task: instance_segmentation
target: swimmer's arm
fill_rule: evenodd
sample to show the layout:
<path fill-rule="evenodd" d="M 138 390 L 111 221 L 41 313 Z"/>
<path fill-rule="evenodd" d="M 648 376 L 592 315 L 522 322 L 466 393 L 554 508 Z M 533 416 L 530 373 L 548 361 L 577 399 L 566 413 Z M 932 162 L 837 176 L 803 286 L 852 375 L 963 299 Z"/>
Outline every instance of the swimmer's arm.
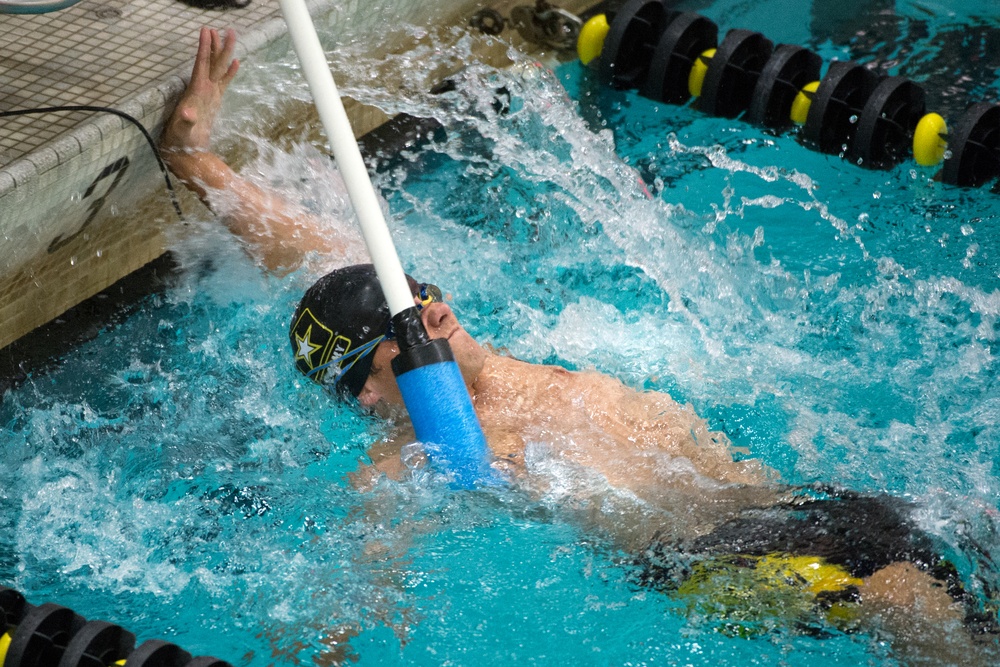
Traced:
<path fill-rule="evenodd" d="M 319 220 L 277 193 L 266 190 L 237 174 L 216 154 L 206 151 L 172 151 L 164 152 L 164 159 L 171 171 L 215 213 L 225 221 L 229 230 L 243 240 L 248 246 L 252 255 L 269 270 L 277 272 L 293 270 L 302 264 L 304 257 L 311 252 L 324 256 L 341 256 L 346 249 L 325 233 Z"/>
<path fill-rule="evenodd" d="M 238 71 L 240 62 L 233 58 L 237 35 L 231 30 L 222 35 L 216 30 L 202 27 L 190 81 L 165 126 L 161 142 L 163 159 L 173 173 L 218 215 L 225 219 L 230 229 L 247 243 L 252 253 L 270 270 L 291 270 L 299 266 L 308 253 L 343 254 L 345 248 L 325 235 L 320 221 L 275 193 L 268 192 L 235 173 L 221 158 L 209 149 L 214 123 L 226 90 Z"/>
<path fill-rule="evenodd" d="M 422 467 L 426 462 L 426 458 L 423 452 L 415 450 L 404 464 L 402 450 L 405 444 L 415 442 L 415 434 L 409 429 L 372 445 L 366 452 L 370 463 L 362 463 L 356 471 L 347 475 L 350 482 L 358 491 L 369 492 L 383 475 L 389 479 L 396 481 L 401 481 L 409 474 L 412 467 Z"/>

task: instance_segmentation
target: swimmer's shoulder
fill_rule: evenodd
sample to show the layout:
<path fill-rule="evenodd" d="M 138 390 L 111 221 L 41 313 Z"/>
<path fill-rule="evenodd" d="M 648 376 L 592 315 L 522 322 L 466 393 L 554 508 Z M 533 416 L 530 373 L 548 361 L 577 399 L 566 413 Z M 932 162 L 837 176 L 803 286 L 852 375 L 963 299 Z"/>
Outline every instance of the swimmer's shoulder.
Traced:
<path fill-rule="evenodd" d="M 559 366 L 526 362 L 506 354 L 493 352 L 487 358 L 480 374 L 475 383 L 477 409 L 491 404 L 506 406 L 509 402 L 531 401 L 552 390 L 563 391 L 568 390 L 576 381 L 577 374 Z"/>
<path fill-rule="evenodd" d="M 523 373 L 553 374 L 559 376 L 568 377 L 581 374 L 558 365 L 525 361 L 516 357 L 505 347 L 495 347 L 489 344 L 484 344 L 483 347 L 490 353 L 493 360 L 501 367 Z"/>

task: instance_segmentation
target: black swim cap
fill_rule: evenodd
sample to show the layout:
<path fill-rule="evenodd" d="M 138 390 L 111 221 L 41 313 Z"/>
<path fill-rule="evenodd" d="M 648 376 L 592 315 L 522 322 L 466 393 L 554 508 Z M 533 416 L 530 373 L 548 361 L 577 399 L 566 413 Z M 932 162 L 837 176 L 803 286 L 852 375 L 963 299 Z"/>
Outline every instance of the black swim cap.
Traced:
<path fill-rule="evenodd" d="M 365 264 L 337 269 L 322 277 L 305 293 L 294 314 L 289 335 L 297 368 L 304 374 L 320 383 L 333 384 L 348 391 L 355 397 L 360 393 L 369 375 L 375 349 L 358 350 L 367 344 L 371 349 L 388 333 L 391 316 L 373 265 Z M 407 275 L 412 292 L 419 293 L 419 287 L 415 280 Z"/>

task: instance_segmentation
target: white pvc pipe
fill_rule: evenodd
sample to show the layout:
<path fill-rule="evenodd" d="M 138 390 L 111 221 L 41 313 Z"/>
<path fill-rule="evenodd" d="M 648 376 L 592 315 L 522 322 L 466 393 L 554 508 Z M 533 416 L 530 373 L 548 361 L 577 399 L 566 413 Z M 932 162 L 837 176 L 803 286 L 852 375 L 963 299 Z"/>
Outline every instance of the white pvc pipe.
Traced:
<path fill-rule="evenodd" d="M 362 233 L 392 315 L 414 306 L 412 296 L 375 192 L 338 92 L 317 34 L 304 0 L 279 0 L 292 41 L 313 97 L 339 169 L 345 181 L 350 199 L 361 224 Z"/>

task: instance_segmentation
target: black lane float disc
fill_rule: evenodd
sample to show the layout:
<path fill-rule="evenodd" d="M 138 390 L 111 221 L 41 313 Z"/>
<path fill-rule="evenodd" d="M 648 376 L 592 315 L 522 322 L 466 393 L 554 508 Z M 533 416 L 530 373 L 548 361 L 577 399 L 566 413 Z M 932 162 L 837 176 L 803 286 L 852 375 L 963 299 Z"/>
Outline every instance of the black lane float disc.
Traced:
<path fill-rule="evenodd" d="M 90 621 L 73 635 L 57 667 L 106 667 L 128 656 L 134 648 L 135 636 L 119 626 L 103 621 Z"/>
<path fill-rule="evenodd" d="M 644 83 L 655 47 L 664 29 L 676 13 L 669 11 L 662 0 L 632 0 L 616 13 L 604 42 L 598 69 L 600 81 L 616 89 L 629 89 L 638 88 Z"/>
<path fill-rule="evenodd" d="M 778 46 L 764 67 L 757 81 L 747 113 L 746 120 L 753 124 L 779 130 L 789 128 L 793 123 L 790 116 L 792 104 L 797 94 L 808 83 L 819 80 L 823 59 L 817 54 L 797 45 L 786 44 Z"/>
<path fill-rule="evenodd" d="M 197 657 L 183 667 L 233 667 L 230 663 L 211 657 Z"/>
<path fill-rule="evenodd" d="M 161 640 L 147 640 L 128 656 L 124 667 L 184 667 L 193 658 L 190 654 L 174 644 Z"/>
<path fill-rule="evenodd" d="M 10 627 L 17 626 L 27 611 L 29 607 L 23 595 L 17 591 L 7 588 L 0 587 L 0 636 Z"/>
<path fill-rule="evenodd" d="M 52 603 L 47 603 L 30 609 L 21 620 L 11 639 L 4 667 L 51 667 L 57 665 L 72 637 L 85 624 L 85 620 L 69 609 Z"/>
<path fill-rule="evenodd" d="M 683 104 L 691 97 L 688 84 L 691 69 L 695 61 L 704 51 L 717 47 L 718 27 L 713 21 L 695 13 L 687 12 L 675 17 L 664 31 L 655 49 L 646 79 L 640 94 L 653 100 L 673 104 Z"/>
<path fill-rule="evenodd" d="M 864 167 L 874 169 L 888 169 L 903 161 L 911 151 L 913 135 L 918 122 L 926 114 L 925 95 L 922 87 L 903 77 L 889 77 L 880 82 L 865 105 L 857 124 L 857 130 L 847 154 L 849 160 Z"/>
<path fill-rule="evenodd" d="M 735 118 L 749 107 L 756 83 L 764 66 L 773 53 L 773 43 L 761 33 L 738 29 L 734 29 L 728 33 L 712 58 L 705 75 L 699 107 L 704 113 L 718 117 Z"/>
<path fill-rule="evenodd" d="M 969 187 L 978 187 L 1000 176 L 1000 106 L 988 103 L 978 103 L 969 108 L 958 121 L 948 140 L 948 149 L 951 154 L 944 162 L 942 173 L 943 182 L 954 185 Z"/>
<path fill-rule="evenodd" d="M 833 62 L 814 95 L 803 130 L 803 138 L 806 143 L 822 153 L 839 154 L 845 152 L 856 132 L 857 122 L 866 103 L 878 84 L 879 76 L 861 65 L 851 62 Z"/>

